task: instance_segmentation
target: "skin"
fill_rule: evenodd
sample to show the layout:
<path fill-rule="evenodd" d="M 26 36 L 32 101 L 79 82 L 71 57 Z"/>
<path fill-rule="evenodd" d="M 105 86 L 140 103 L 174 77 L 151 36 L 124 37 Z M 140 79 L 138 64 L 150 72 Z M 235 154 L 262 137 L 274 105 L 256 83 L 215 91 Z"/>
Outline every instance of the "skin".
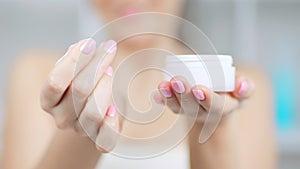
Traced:
<path fill-rule="evenodd" d="M 227 169 L 235 168 L 240 169 L 256 168 L 267 169 L 276 168 L 276 150 L 274 140 L 274 136 L 272 94 L 269 83 L 261 72 L 245 66 L 238 66 L 238 73 L 236 79 L 236 89 L 230 93 L 216 93 L 200 85 L 192 86 L 182 77 L 175 77 L 170 81 L 163 81 L 161 75 L 151 71 L 146 77 L 138 77 L 133 84 L 132 101 L 139 108 L 146 109 L 148 105 L 144 100 L 154 88 L 160 90 L 167 88 L 172 92 L 172 97 L 164 97 L 161 92 L 155 95 L 155 100 L 167 105 L 168 109 L 164 112 L 164 116 L 156 123 L 137 127 L 137 125 L 120 118 L 118 114 L 111 116 L 107 114 L 109 105 L 114 105 L 111 101 L 111 90 L 107 90 L 112 82 L 112 77 L 105 73 L 109 66 L 116 68 L 128 54 L 145 48 L 160 47 L 178 53 L 186 53 L 191 52 L 177 42 L 163 37 L 146 35 L 141 37 L 129 38 L 117 46 L 117 52 L 108 53 L 104 46 L 108 43 L 107 41 L 94 50 L 83 58 L 80 63 L 84 63 L 77 73 L 73 72 L 82 53 L 81 48 L 88 40 L 83 40 L 73 45 L 59 62 L 55 64 L 58 55 L 44 51 L 29 53 L 21 56 L 12 69 L 7 106 L 8 113 L 5 128 L 3 169 L 9 169 L 19 168 L 28 169 L 50 168 L 79 169 L 83 168 L 90 169 L 94 168 L 102 154 L 111 151 L 117 143 L 119 133 L 134 137 L 142 138 L 157 134 L 163 130 L 178 116 L 180 107 L 192 102 L 195 106 L 200 106 L 199 115 L 205 115 L 210 108 L 220 109 L 220 105 L 211 105 L 212 96 L 217 99 L 226 96 L 224 115 L 217 129 L 209 140 L 203 144 L 198 143 L 199 132 L 204 124 L 203 118 L 199 118 L 189 134 L 188 142 L 190 149 L 191 169 L 201 168 L 206 169 L 222 168 Z M 98 10 L 104 21 L 108 22 L 122 16 L 139 2 L 130 0 L 118 1 L 97 0 L 93 2 L 93 6 Z M 148 0 L 138 7 L 141 12 L 163 12 L 180 16 L 184 1 L 176 0 Z M 89 86 L 84 78 L 96 67 L 92 60 L 100 55 L 108 55 L 99 70 L 96 78 L 99 83 Z M 192 94 L 193 89 L 201 90 L 205 96 L 205 100 L 199 100 Z M 185 89 L 183 93 L 178 93 L 173 85 L 174 81 L 182 83 Z M 98 108 L 92 101 L 92 96 L 101 101 Z M 142 63 L 132 63 L 129 67 L 133 68 Z M 72 100 L 71 91 L 72 87 L 76 99 Z M 247 83 L 248 87 L 242 89 L 241 83 Z M 28 82 L 28 73 L 33 78 Z M 80 121 L 87 125 L 80 126 Z M 111 32 L 113 38 L 116 32 Z"/>

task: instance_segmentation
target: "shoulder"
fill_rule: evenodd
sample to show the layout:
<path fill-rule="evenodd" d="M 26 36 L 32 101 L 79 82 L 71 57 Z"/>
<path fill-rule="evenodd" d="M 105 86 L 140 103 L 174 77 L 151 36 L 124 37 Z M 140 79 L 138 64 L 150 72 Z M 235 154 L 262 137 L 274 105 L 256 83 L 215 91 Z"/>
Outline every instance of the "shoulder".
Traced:
<path fill-rule="evenodd" d="M 31 50 L 22 53 L 18 55 L 12 64 L 10 72 L 10 80 L 20 80 L 25 79 L 29 80 L 34 80 L 46 78 L 46 76 L 50 71 L 59 57 L 60 56 L 59 52 L 50 51 L 46 50 Z"/>
<path fill-rule="evenodd" d="M 60 54 L 58 52 L 43 50 L 29 50 L 31 51 L 26 51 L 18 55 L 15 60 L 12 67 L 13 71 L 24 70 L 24 69 L 29 70 L 35 69 L 36 71 L 38 67 L 38 69 L 41 73 L 48 70 L 52 68 L 56 61 L 59 57 Z"/>
<path fill-rule="evenodd" d="M 252 65 L 247 65 L 241 64 L 236 66 L 237 68 L 237 74 L 241 74 L 243 77 L 243 75 L 250 79 L 254 82 L 256 87 L 256 92 L 257 90 L 260 91 L 270 92 L 272 91 L 272 87 L 271 78 L 265 70 L 264 70 L 260 67 Z"/>
<path fill-rule="evenodd" d="M 254 92 L 250 98 L 245 102 L 247 102 L 244 106 L 244 107 L 248 107 L 248 110 L 252 112 L 247 115 L 253 114 L 251 115 L 257 115 L 262 116 L 262 114 L 260 114 L 260 111 L 257 111 L 258 114 L 254 113 L 254 109 L 253 108 L 255 107 L 265 112 L 270 112 L 265 114 L 268 118 L 272 118 L 274 109 L 274 92 L 270 76 L 263 69 L 256 66 L 243 65 L 239 65 L 238 67 L 237 65 L 237 73 L 248 78 L 254 82 L 255 88 Z"/>
<path fill-rule="evenodd" d="M 12 64 L 10 69 L 10 73 L 8 77 L 8 93 L 15 96 L 29 94 L 29 93 L 33 94 L 38 91 L 37 89 L 41 88 L 49 73 L 53 67 L 56 61 L 59 57 L 59 53 L 50 51 L 42 50 L 33 50 L 27 51 L 22 53 L 18 55 Z"/>

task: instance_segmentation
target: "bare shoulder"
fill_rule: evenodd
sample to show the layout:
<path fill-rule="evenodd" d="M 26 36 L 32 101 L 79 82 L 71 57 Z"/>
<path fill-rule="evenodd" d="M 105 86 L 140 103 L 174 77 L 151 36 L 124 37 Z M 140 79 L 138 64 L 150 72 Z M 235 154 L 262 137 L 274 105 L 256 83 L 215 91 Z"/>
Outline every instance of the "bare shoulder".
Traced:
<path fill-rule="evenodd" d="M 15 113 L 18 112 L 26 111 L 26 114 L 30 112 L 30 116 L 35 117 L 40 120 L 43 119 L 49 123 L 52 123 L 50 116 L 46 116 L 46 113 L 41 113 L 42 111 L 40 107 L 39 102 L 40 91 L 49 73 L 53 67 L 57 59 L 59 54 L 55 52 L 37 50 L 28 51 L 18 55 L 16 59 L 12 65 L 9 77 L 7 95 L 7 99 L 6 106 L 8 110 L 8 116 L 12 116 Z"/>
<path fill-rule="evenodd" d="M 244 65 L 242 64 L 237 66 L 237 70 L 239 74 L 244 75 L 249 78 L 254 82 L 255 86 L 256 90 L 255 88 L 256 93 L 258 92 L 262 92 L 270 96 L 272 95 L 272 85 L 270 76 L 268 75 L 266 71 L 265 71 L 261 68 L 257 66 L 249 65 Z"/>
<path fill-rule="evenodd" d="M 241 162 L 245 164 L 245 166 L 250 166 L 254 164 L 259 164 L 261 167 L 258 168 L 276 168 L 277 152 L 276 142 L 275 135 L 275 122 L 274 95 L 272 87 L 271 79 L 266 72 L 260 68 L 253 66 L 241 65 L 237 67 L 239 72 L 249 78 L 255 83 L 255 90 L 252 96 L 248 99 L 244 101 L 239 110 L 235 113 L 239 123 L 239 129 L 238 136 L 241 143 L 239 148 L 243 151 L 243 156 L 248 158 L 242 158 Z M 261 159 L 265 159 L 265 163 L 261 163 Z M 259 150 L 259 153 L 256 151 Z"/>
<path fill-rule="evenodd" d="M 39 51 L 28 51 L 18 55 L 12 66 L 7 87 L 8 87 L 6 101 L 6 119 L 3 144 L 4 146 L 3 155 L 4 153 L 5 168 L 34 168 L 38 161 L 46 151 L 51 142 L 53 136 L 56 131 L 55 122 L 54 124 L 53 119 L 40 108 L 39 99 L 41 87 L 46 79 L 49 72 L 52 68 L 58 56 L 56 52 L 43 51 L 37 50 Z M 30 156 L 28 156 L 28 152 L 30 152 Z"/>
<path fill-rule="evenodd" d="M 44 50 L 31 50 L 22 53 L 18 55 L 13 65 L 11 70 L 13 75 L 17 75 L 17 74 L 21 75 L 27 73 L 34 73 L 32 74 L 37 75 L 39 74 L 43 77 L 52 69 L 56 61 L 59 57 L 61 55 L 57 52 Z"/>

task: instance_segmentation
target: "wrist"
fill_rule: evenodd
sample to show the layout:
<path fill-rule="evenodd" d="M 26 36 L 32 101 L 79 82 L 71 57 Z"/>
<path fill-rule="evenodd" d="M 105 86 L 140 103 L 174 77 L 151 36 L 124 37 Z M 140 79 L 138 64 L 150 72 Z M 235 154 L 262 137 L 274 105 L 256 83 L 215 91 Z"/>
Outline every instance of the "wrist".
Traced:
<path fill-rule="evenodd" d="M 213 122 L 208 122 L 201 120 L 197 120 L 194 127 L 199 133 L 202 132 L 205 123 L 212 123 L 210 124 L 205 124 L 211 127 L 212 127 L 215 125 L 217 125 L 215 129 L 212 134 L 208 140 L 208 141 L 212 139 L 215 140 L 219 140 L 219 139 L 223 140 L 225 137 L 232 136 L 234 137 L 236 120 L 235 121 L 236 113 L 234 112 L 231 113 L 226 115 L 223 115 L 221 119 L 218 124 L 213 124 Z"/>

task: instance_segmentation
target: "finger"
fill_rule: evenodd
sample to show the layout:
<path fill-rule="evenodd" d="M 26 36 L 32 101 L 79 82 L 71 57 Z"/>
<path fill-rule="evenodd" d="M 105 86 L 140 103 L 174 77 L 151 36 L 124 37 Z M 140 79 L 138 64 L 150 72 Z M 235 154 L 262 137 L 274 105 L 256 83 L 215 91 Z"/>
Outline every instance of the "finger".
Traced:
<path fill-rule="evenodd" d="M 104 72 L 109 66 L 112 62 L 114 58 L 116 51 L 116 42 L 112 40 L 110 40 L 102 44 L 98 50 L 95 56 L 91 61 L 74 79 L 71 86 L 73 92 L 75 109 L 78 114 L 81 112 L 85 104 L 88 97 L 92 92 L 100 79 L 103 75 Z"/>
<path fill-rule="evenodd" d="M 120 124 L 119 117 L 117 113 L 116 109 L 114 106 L 110 106 L 107 111 L 105 116 L 104 121 L 100 127 L 99 132 L 97 136 L 96 142 L 96 146 L 98 150 L 104 153 L 112 151 L 115 146 L 116 146 L 120 133 Z"/>
<path fill-rule="evenodd" d="M 170 109 L 171 110 L 175 113 L 179 113 L 180 111 L 180 105 L 176 97 L 172 92 L 170 82 L 166 81 L 165 81 L 161 83 L 160 83 L 158 87 L 158 89 L 163 99 L 166 104 Z"/>
<path fill-rule="evenodd" d="M 51 111 L 52 108 L 57 105 L 68 88 L 75 75 L 74 71 L 80 55 L 84 55 L 88 52 L 87 48 L 92 53 L 96 45 L 95 41 L 91 39 L 87 39 L 82 41 L 81 41 L 73 46 L 61 60 L 56 64 L 54 68 L 50 73 L 47 80 L 42 89 L 41 95 L 40 100 L 41 98 L 41 102 L 42 108 L 48 112 Z M 91 59 L 91 55 L 87 55 L 87 60 Z"/>
<path fill-rule="evenodd" d="M 80 122 L 77 121 L 79 117 L 77 112 L 75 110 L 75 105 L 72 90 L 69 88 L 64 96 L 64 99 L 60 103 L 60 104 L 52 109 L 52 114 L 56 122 L 57 127 L 61 129 L 65 129 L 67 128 L 74 127 L 75 131 L 83 136 L 87 136 L 86 132 L 95 134 L 93 127 L 88 126 L 94 126 L 92 120 L 94 120 L 94 123 L 101 121 L 102 117 L 95 118 L 98 116 L 94 114 L 101 111 L 98 110 L 105 110 L 108 105 L 108 103 L 106 100 L 109 100 L 111 95 L 110 89 L 113 70 L 111 66 L 106 70 L 101 82 L 97 86 L 94 92 L 94 95 L 91 95 L 89 101 L 86 105 L 84 111 L 84 116 L 80 116 Z M 92 128 L 92 130 L 87 130 L 89 129 L 83 130 L 82 125 L 86 128 Z M 104 89 L 109 89 L 107 90 L 101 91 Z M 95 98 L 99 98 L 96 101 Z M 102 98 L 108 98 L 105 100 Z M 97 106 L 100 105 L 100 108 Z"/>
<path fill-rule="evenodd" d="M 64 99 L 62 100 L 58 106 L 53 107 L 51 111 L 51 115 L 54 117 L 56 124 L 56 126 L 60 129 L 65 129 L 69 128 L 73 126 L 72 124 L 77 118 L 77 116 L 74 110 L 74 106 L 72 97 L 72 93 L 70 89 L 69 87 L 64 94 Z"/>
<path fill-rule="evenodd" d="M 75 123 L 76 131 L 82 135 L 87 136 L 88 136 L 95 141 L 98 131 L 99 126 L 102 121 L 104 116 L 105 116 L 106 110 L 109 105 L 110 99 L 111 101 L 111 97 L 112 89 L 111 91 L 112 77 L 113 71 L 111 67 L 109 67 L 103 76 L 95 89 L 93 93 L 89 98 L 87 103 L 80 115 L 78 120 Z"/>
<path fill-rule="evenodd" d="M 221 114 L 230 112 L 238 107 L 239 103 L 239 101 L 238 100 L 231 97 L 227 94 L 220 94 L 216 93 L 210 89 L 207 88 L 207 87 L 200 85 L 196 85 L 198 86 L 194 86 L 191 90 L 194 96 L 194 97 L 203 108 L 208 112 L 221 113 Z"/>
<path fill-rule="evenodd" d="M 193 94 L 191 92 L 191 87 L 189 83 L 185 78 L 178 76 L 175 77 L 170 80 L 172 90 L 185 114 L 193 115 L 196 116 L 200 110 L 203 112 L 203 110 L 199 104 L 194 98 Z"/>
<path fill-rule="evenodd" d="M 236 79 L 236 87 L 234 91 L 233 90 L 232 95 L 236 98 L 240 100 L 243 100 L 248 98 L 254 93 L 255 89 L 255 85 L 253 81 L 245 76 L 237 76 Z"/>
<path fill-rule="evenodd" d="M 153 99 L 157 104 L 164 104 L 164 100 L 159 92 L 155 93 L 154 92 Z"/>

